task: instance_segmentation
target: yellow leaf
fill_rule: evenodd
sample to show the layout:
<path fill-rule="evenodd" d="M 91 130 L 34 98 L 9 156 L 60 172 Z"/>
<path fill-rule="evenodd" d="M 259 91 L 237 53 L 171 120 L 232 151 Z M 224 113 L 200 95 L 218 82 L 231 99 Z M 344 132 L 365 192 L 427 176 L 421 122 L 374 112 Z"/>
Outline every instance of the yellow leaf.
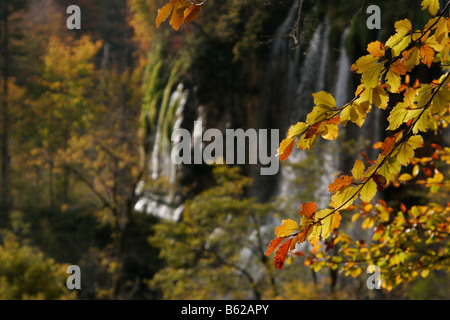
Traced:
<path fill-rule="evenodd" d="M 401 165 L 405 165 L 409 164 L 414 157 L 414 150 L 418 148 L 422 147 L 424 142 L 422 136 L 418 135 L 414 135 L 409 138 L 407 142 L 401 145 L 397 154 L 397 159 Z"/>
<path fill-rule="evenodd" d="M 416 46 L 414 46 L 414 47 L 410 49 L 403 52 L 402 54 L 403 58 L 405 61 L 405 65 L 408 72 L 411 72 L 414 67 L 419 64 L 420 60 L 420 49 Z"/>
<path fill-rule="evenodd" d="M 379 63 L 371 67 L 362 74 L 361 81 L 361 82 L 365 89 L 375 88 L 378 84 L 380 76 L 383 70 L 383 63 Z"/>
<path fill-rule="evenodd" d="M 429 274 L 430 270 L 428 269 L 423 269 L 421 272 L 421 274 L 422 278 L 426 278 Z"/>
<path fill-rule="evenodd" d="M 288 132 L 288 138 L 296 137 L 297 136 L 303 133 L 308 127 L 305 122 L 299 122 L 296 124 L 291 126 Z"/>
<path fill-rule="evenodd" d="M 354 178 L 358 180 L 361 179 L 362 175 L 364 171 L 365 167 L 362 161 L 358 160 L 356 160 L 354 166 L 352 170 L 352 174 Z"/>
<path fill-rule="evenodd" d="M 404 19 L 396 22 L 394 25 L 397 33 L 391 36 L 386 43 L 386 47 L 390 47 L 395 55 L 397 55 L 407 47 L 411 41 L 411 37 L 406 35 L 412 30 L 412 24 L 408 19 Z"/>
<path fill-rule="evenodd" d="M 383 88 L 380 87 L 382 86 L 378 86 L 373 89 L 373 93 L 372 100 L 375 105 L 376 106 L 381 109 L 385 110 L 387 108 L 389 100 L 389 96 Z"/>
<path fill-rule="evenodd" d="M 377 185 L 373 179 L 369 179 L 364 185 L 361 190 L 360 193 L 361 200 L 367 203 L 371 201 L 376 194 L 377 190 Z"/>
<path fill-rule="evenodd" d="M 332 201 L 330 204 L 331 207 L 337 209 L 342 210 L 347 208 L 353 203 L 357 196 L 358 186 L 354 186 L 350 185 L 350 186 L 344 188 L 336 192 L 332 197 Z"/>
<path fill-rule="evenodd" d="M 307 238 L 308 238 L 309 243 L 313 246 L 315 246 L 319 241 L 321 226 L 317 224 L 315 224 L 310 227 Z"/>
<path fill-rule="evenodd" d="M 388 181 L 392 181 L 400 171 L 401 169 L 401 165 L 396 157 L 391 157 L 386 161 L 385 161 L 383 165 L 379 168 L 378 173 L 380 175 L 386 180 Z M 373 169 L 373 167 L 372 167 L 368 169 Z M 374 165 L 377 166 L 377 164 Z"/>
<path fill-rule="evenodd" d="M 319 106 L 324 106 L 328 109 L 334 108 L 336 105 L 334 97 L 329 93 L 325 91 L 319 91 L 321 92 L 313 93 L 314 101 L 314 103 Z"/>
<path fill-rule="evenodd" d="M 332 214 L 330 213 L 334 211 L 330 209 L 324 209 L 322 210 L 321 210 L 316 213 L 316 217 L 320 222 L 322 239 L 324 240 L 328 238 L 331 232 L 332 219 L 334 214 L 335 213 Z"/>
<path fill-rule="evenodd" d="M 423 0 L 421 4 L 422 10 L 428 9 L 431 15 L 436 15 L 438 12 L 440 7 L 439 0 Z"/>
<path fill-rule="evenodd" d="M 317 123 L 318 122 L 325 120 L 328 116 L 328 112 L 330 109 L 330 107 L 326 105 L 322 104 L 318 105 L 316 105 L 313 109 L 307 116 L 307 121 L 306 119 L 307 124 L 311 125 L 311 126 Z"/>
<path fill-rule="evenodd" d="M 340 224 L 340 222 L 342 219 L 342 218 L 339 212 L 334 212 L 332 216 L 332 219 L 330 228 L 330 232 L 331 232 L 335 229 L 339 228 Z"/>
<path fill-rule="evenodd" d="M 276 227 L 275 232 L 278 238 L 279 237 L 286 237 L 292 234 L 293 232 L 298 231 L 298 224 L 294 221 L 290 219 L 286 219 L 288 220 L 282 220 L 282 224 L 280 226 Z"/>
<path fill-rule="evenodd" d="M 396 93 L 399 91 L 401 84 L 401 79 L 400 75 L 399 75 L 392 70 L 391 69 L 387 72 L 386 77 L 386 87 L 390 93 Z"/>
<path fill-rule="evenodd" d="M 412 174 L 404 173 L 400 175 L 398 179 L 401 182 L 405 182 L 411 180 L 413 177 L 410 175 Z"/>
<path fill-rule="evenodd" d="M 315 254 L 322 246 L 322 244 L 316 244 L 313 248 L 311 252 L 311 254 Z"/>
<path fill-rule="evenodd" d="M 360 74 L 366 71 L 370 68 L 376 64 L 379 59 L 378 57 L 375 57 L 371 55 L 367 55 L 360 57 L 352 66 L 350 70 Z"/>
<path fill-rule="evenodd" d="M 405 34 L 412 30 L 412 26 L 411 22 L 407 19 L 405 19 L 395 22 L 394 26 L 396 30 L 396 32 Z"/>

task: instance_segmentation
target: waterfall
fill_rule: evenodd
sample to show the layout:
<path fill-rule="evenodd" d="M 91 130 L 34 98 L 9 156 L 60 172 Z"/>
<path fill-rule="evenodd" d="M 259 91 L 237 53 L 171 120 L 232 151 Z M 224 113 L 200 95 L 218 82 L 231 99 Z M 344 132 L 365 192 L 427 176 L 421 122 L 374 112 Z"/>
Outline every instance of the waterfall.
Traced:
<path fill-rule="evenodd" d="M 296 70 L 289 70 L 286 74 L 289 84 L 288 90 L 292 86 L 294 90 L 286 92 L 293 92 L 293 95 L 289 96 L 289 105 L 285 106 L 285 112 L 289 113 L 287 127 L 299 121 L 304 121 L 307 115 L 312 109 L 314 105 L 312 93 L 327 89 L 328 85 L 327 77 L 327 73 L 330 66 L 330 52 L 328 42 L 328 34 L 329 30 L 327 17 L 323 22 L 318 25 L 312 36 L 302 61 L 300 61 L 299 56 L 300 49 L 298 47 L 288 66 Z M 277 197 L 293 197 L 302 190 L 295 178 L 300 174 L 299 170 L 295 168 L 295 165 L 306 159 L 306 153 L 298 151 L 295 147 L 289 158 L 283 162 L 278 183 Z M 328 186 L 327 180 L 331 175 L 327 170 L 320 178 L 319 188 L 314 196 L 318 199 L 324 198 L 322 195 L 328 190 L 323 190 L 323 185 Z M 272 52 L 271 60 L 283 59 L 279 56 L 280 52 L 276 46 Z M 325 163 L 330 163 L 334 160 L 332 155 L 326 155 L 318 154 L 316 155 L 324 158 Z M 346 58 L 344 51 L 340 60 L 339 64 L 344 71 Z M 345 84 L 338 81 L 339 90 L 344 89 Z M 280 31 L 285 30 L 285 23 L 280 26 Z M 291 19 L 289 14 L 285 22 Z M 338 76 L 339 77 L 345 72 L 341 71 Z M 332 166 L 329 170 L 335 170 Z"/>
<path fill-rule="evenodd" d="M 344 32 L 341 40 L 340 53 L 337 69 L 338 69 L 337 78 L 335 84 L 335 90 L 334 94 L 337 106 L 341 106 L 349 101 L 349 88 L 351 73 L 351 64 L 346 48 L 346 44 L 349 31 L 349 28 L 346 28 Z"/>
<path fill-rule="evenodd" d="M 157 198 L 145 190 L 142 190 L 142 183 L 139 184 L 137 192 L 142 195 L 135 205 L 135 210 L 148 213 L 160 218 L 178 220 L 183 209 L 182 205 L 175 207 L 176 192 L 172 186 L 176 184 L 177 167 L 171 160 L 171 155 L 172 145 L 170 137 L 173 131 L 180 127 L 183 119 L 183 113 L 188 97 L 188 90 L 185 90 L 183 84 L 180 83 L 172 94 L 166 107 L 162 106 L 159 114 L 159 118 L 156 130 L 154 142 L 151 152 L 150 158 L 151 178 L 154 181 L 161 177 L 168 177 L 168 181 L 170 185 L 170 191 L 161 199 Z"/>

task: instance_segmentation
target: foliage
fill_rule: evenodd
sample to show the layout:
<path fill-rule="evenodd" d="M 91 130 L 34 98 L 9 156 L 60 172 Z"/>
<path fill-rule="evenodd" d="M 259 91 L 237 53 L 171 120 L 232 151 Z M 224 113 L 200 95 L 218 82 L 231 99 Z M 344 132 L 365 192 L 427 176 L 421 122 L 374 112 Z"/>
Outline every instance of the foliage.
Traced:
<path fill-rule="evenodd" d="M 213 171 L 217 185 L 203 192 L 186 202 L 182 220 L 177 222 L 171 221 L 163 221 L 155 227 L 155 235 L 149 239 L 153 245 L 161 248 L 161 256 L 167 266 L 158 272 L 150 284 L 162 287 L 164 299 L 206 299 L 219 298 L 227 294 L 239 299 L 248 298 L 261 298 L 265 287 L 274 282 L 272 270 L 264 255 L 263 248 L 267 234 L 261 228 L 268 218 L 269 206 L 258 203 L 253 199 L 243 197 L 245 188 L 250 185 L 251 179 L 242 176 L 237 167 L 216 166 Z"/>
<path fill-rule="evenodd" d="M 350 173 L 342 174 L 329 185 L 331 200 L 329 207 L 318 211 L 314 203 L 303 203 L 300 212 L 301 223 L 286 219 L 275 231 L 277 237 L 270 243 L 266 255 L 276 250 L 275 265 L 280 269 L 289 252 L 294 253 L 296 244 L 307 240 L 316 248 L 315 252 L 306 258 L 305 263 L 317 270 L 324 266 L 334 269 L 339 267 L 347 274 L 356 276 L 363 272 L 365 264 L 378 264 L 382 270 L 384 287 L 391 289 L 402 282 L 408 282 L 420 276 L 426 277 L 431 270 L 448 269 L 449 250 L 448 239 L 450 228 L 450 204 L 445 201 L 448 190 L 448 148 L 433 144 L 429 146 L 430 154 L 418 158 L 417 151 L 425 145 L 423 133 L 442 134 L 448 124 L 450 103 L 448 59 L 449 55 L 448 20 L 444 15 L 450 1 L 440 14 L 430 19 L 422 30 L 414 30 L 408 18 L 395 23 L 396 32 L 384 43 L 377 41 L 371 42 L 367 47 L 368 54 L 358 59 L 352 66 L 352 71 L 361 75 L 361 82 L 352 100 L 342 106 L 337 106 L 332 95 L 324 91 L 313 94 L 315 106 L 304 121 L 291 126 L 287 136 L 280 144 L 279 153 L 281 162 L 288 158 L 296 141 L 299 148 L 304 150 L 313 148 L 318 138 L 333 140 L 337 138 L 340 124 L 345 127 L 350 121 L 362 128 L 369 112 L 375 107 L 388 111 L 388 138 L 375 144 L 375 148 L 381 149 L 377 160 L 362 161 L 357 159 Z M 389 187 L 397 187 L 406 183 L 424 186 L 433 196 L 425 205 L 411 205 L 408 209 L 402 202 L 397 210 L 381 199 L 375 199 L 378 193 Z M 349 236 L 336 230 L 340 226 L 341 214 L 347 211 L 356 211 L 352 222 L 356 221 L 360 216 L 364 217 L 362 228 L 375 230 L 371 244 L 354 240 Z M 442 75 L 430 82 L 412 81 L 413 69 L 421 63 L 429 69 L 433 63 L 441 65 Z M 439 1 L 422 1 L 422 9 L 428 9 L 431 15 L 436 15 L 439 8 Z M 319 238 L 325 243 L 325 250 L 319 251 Z M 401 172 L 413 166 L 412 173 Z M 393 96 L 402 97 L 397 103 Z M 420 174 L 425 174 L 426 179 L 420 179 Z M 338 251 L 329 249 L 339 246 Z"/>
<path fill-rule="evenodd" d="M 21 245 L 12 233 L 7 233 L 3 243 L 0 247 L 0 299 L 4 300 L 31 299 L 43 300 L 44 299 L 52 300 L 59 299 L 74 299 L 77 294 L 66 287 L 66 281 L 69 275 L 66 273 L 68 265 L 56 263 L 53 258 L 48 258 L 39 250 L 33 247 L 26 245 Z"/>

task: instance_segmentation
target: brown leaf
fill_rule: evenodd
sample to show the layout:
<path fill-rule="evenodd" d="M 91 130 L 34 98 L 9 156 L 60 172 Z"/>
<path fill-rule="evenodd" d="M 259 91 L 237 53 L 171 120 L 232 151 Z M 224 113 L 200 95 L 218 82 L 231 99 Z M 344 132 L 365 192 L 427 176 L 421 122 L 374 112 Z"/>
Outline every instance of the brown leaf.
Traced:
<path fill-rule="evenodd" d="M 277 237 L 271 241 L 265 253 L 266 256 L 270 255 L 271 253 L 275 251 L 278 246 L 286 237 Z"/>
<path fill-rule="evenodd" d="M 287 255 L 289 251 L 290 246 L 292 239 L 290 239 L 282 244 L 277 251 L 274 260 L 275 266 L 277 270 L 282 269 Z"/>

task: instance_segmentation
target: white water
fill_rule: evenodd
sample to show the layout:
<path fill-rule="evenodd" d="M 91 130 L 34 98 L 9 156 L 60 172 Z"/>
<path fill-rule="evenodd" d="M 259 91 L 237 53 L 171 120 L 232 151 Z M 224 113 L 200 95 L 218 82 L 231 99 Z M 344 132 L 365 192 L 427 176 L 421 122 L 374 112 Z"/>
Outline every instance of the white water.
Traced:
<path fill-rule="evenodd" d="M 170 137 L 163 135 L 167 132 L 163 132 L 164 121 L 158 121 L 158 124 L 150 161 L 151 173 L 152 180 L 155 181 L 160 177 L 169 177 L 169 184 L 176 184 L 177 166 L 171 160 L 171 155 L 172 145 Z M 142 195 L 135 205 L 135 210 L 156 216 L 156 217 L 178 221 L 183 210 L 183 205 L 175 207 L 174 203 L 177 196 L 174 191 L 174 188 L 170 187 L 170 192 L 162 199 L 154 199 L 151 195 L 145 194 L 145 190 L 142 190 L 142 183 L 137 188 L 137 193 Z M 183 119 L 183 111 L 188 98 L 188 91 L 184 89 L 183 84 L 179 84 L 175 91 L 172 94 L 170 98 L 167 112 L 163 116 L 173 112 L 176 119 L 173 125 L 169 130 L 170 133 L 179 128 Z"/>

